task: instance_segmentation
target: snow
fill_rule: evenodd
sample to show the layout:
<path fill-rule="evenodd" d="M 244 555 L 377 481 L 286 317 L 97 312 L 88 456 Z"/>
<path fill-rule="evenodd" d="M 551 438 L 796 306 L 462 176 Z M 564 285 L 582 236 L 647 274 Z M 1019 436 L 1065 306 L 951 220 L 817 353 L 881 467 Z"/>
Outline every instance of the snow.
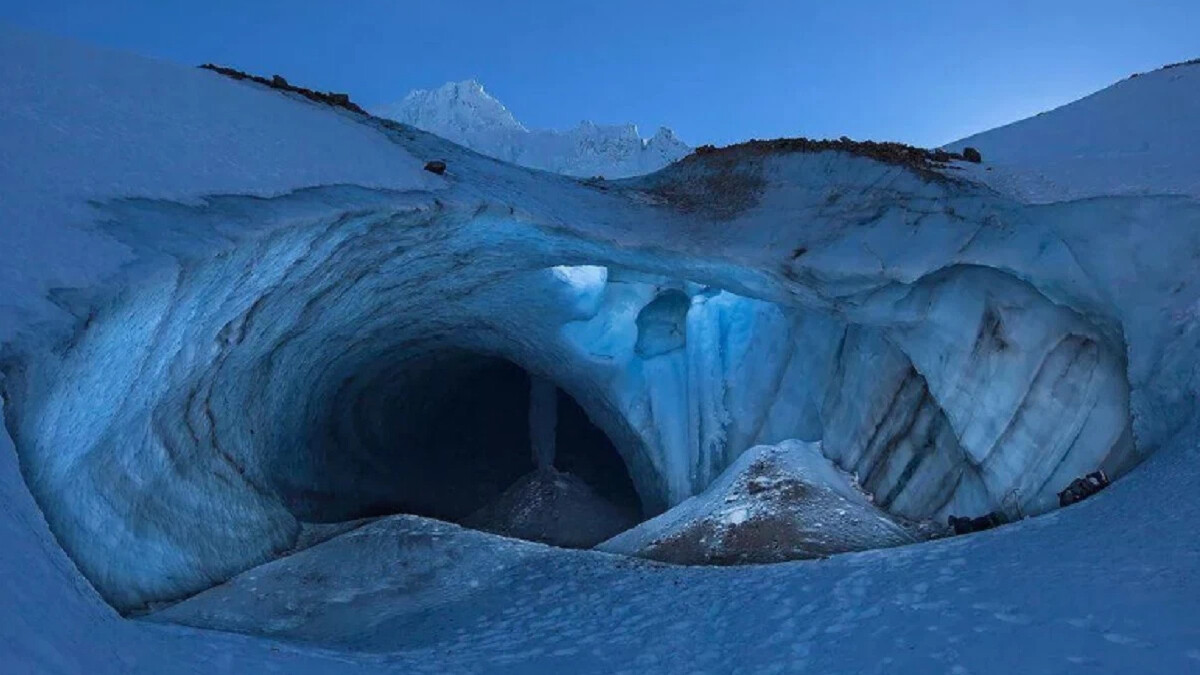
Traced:
<path fill-rule="evenodd" d="M 598 550 L 682 564 L 722 564 L 778 562 L 828 556 L 837 553 L 902 545 L 916 541 L 871 502 L 859 489 L 822 454 L 820 444 L 786 440 L 776 445 L 752 447 L 744 452 L 701 493 L 686 500 L 662 514 L 600 544 Z"/>
<path fill-rule="evenodd" d="M 502 164 L 408 127 L 388 125 L 205 72 L 3 30 L 0 35 L 0 251 L 0 329 L 6 433 L 0 434 L 0 573 L 19 582 L 0 585 L 0 651 L 15 672 L 786 672 L 1187 672 L 1197 666 L 1200 547 L 1188 533 L 1200 528 L 1196 354 L 1200 353 L 1200 204 L 1188 196 L 1116 195 L 1034 205 L 973 182 L 928 180 L 905 169 L 835 152 L 740 157 L 733 174 L 722 156 L 690 159 L 649 177 L 595 184 Z M 355 533 L 389 534 L 364 527 L 283 559 L 321 523 L 421 479 L 404 474 L 404 454 L 378 432 L 389 419 L 413 426 L 425 419 L 422 395 L 458 385 L 466 352 L 506 358 L 569 392 L 621 452 L 645 505 L 657 513 L 702 492 L 753 444 L 814 440 L 843 471 L 855 467 L 880 508 L 982 511 L 1021 491 L 1022 507 L 1040 511 L 1058 482 L 1100 462 L 1125 475 L 1087 502 L 979 535 L 805 562 L 725 569 L 668 567 L 594 552 L 557 550 L 471 533 L 472 546 L 497 550 L 495 575 L 451 574 L 404 603 L 338 605 L 335 598 L 403 578 L 404 558 L 345 555 Z M 311 642 L 293 643 L 123 618 L 103 601 L 138 610 L 203 591 L 245 607 L 244 580 L 299 563 L 337 572 L 337 583 L 287 587 L 290 575 L 271 576 L 272 601 L 222 618 Z M 1153 102 L 1190 100 L 1186 66 L 1118 86 L 1153 87 Z M 1007 150 L 979 143 L 986 164 L 949 173 L 980 175 Z M 1081 171 L 1081 195 L 1110 185 Z M 450 167 L 442 178 L 419 168 L 436 156 Z M 346 630 L 355 617 L 382 619 L 364 632 Z M 732 205 L 713 184 L 741 189 Z"/>
<path fill-rule="evenodd" d="M 379 133 L 348 118 L 313 106 L 298 106 L 278 93 L 231 82 L 215 73 L 89 47 L 6 28 L 0 46 L 0 129 L 0 181 L 6 193 L 0 204 L 5 260 L 0 269 L 0 285 L 6 287 L 44 278 L 46 287 L 75 287 L 107 274 L 129 257 L 125 247 L 87 230 L 86 225 L 97 217 L 88 201 L 135 194 L 141 197 L 186 200 L 205 195 L 235 192 L 269 197 L 303 187 L 342 183 L 401 190 L 437 188 L 439 181 L 421 168 L 422 163 L 399 147 L 379 142 Z M 0 337 L 7 339 L 40 310 L 16 304 L 13 297 L 0 302 Z"/>
<path fill-rule="evenodd" d="M 1169 194 L 1200 196 L 1200 142 L 1195 133 L 1196 118 L 1200 117 L 1200 63 L 1169 67 L 1129 78 L 1081 99 L 1045 113 L 951 143 L 946 147 L 957 150 L 970 145 L 982 151 L 985 166 L 973 168 L 970 174 L 1001 191 L 1028 202 L 1048 202 L 1115 194 L 1132 195 Z"/>
<path fill-rule="evenodd" d="M 480 83 L 470 80 L 448 83 L 434 90 L 418 90 L 411 92 L 400 102 L 376 107 L 371 113 L 423 129 L 486 155 L 524 166 L 575 176 L 618 178 L 650 173 L 685 156 L 691 150 L 669 129 L 661 126 L 651 138 L 643 139 L 634 125 L 599 125 L 585 120 L 570 130 L 529 130 L 517 120 L 506 107 L 484 90 Z"/>

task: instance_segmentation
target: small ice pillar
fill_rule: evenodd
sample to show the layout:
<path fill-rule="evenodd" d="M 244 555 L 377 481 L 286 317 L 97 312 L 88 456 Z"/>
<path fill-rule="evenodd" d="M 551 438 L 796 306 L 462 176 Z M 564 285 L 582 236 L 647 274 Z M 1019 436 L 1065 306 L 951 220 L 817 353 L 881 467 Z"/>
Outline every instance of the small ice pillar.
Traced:
<path fill-rule="evenodd" d="M 531 379 L 529 414 L 530 437 L 534 463 L 539 470 L 551 469 L 554 463 L 557 419 L 557 387 L 553 382 L 534 376 Z"/>

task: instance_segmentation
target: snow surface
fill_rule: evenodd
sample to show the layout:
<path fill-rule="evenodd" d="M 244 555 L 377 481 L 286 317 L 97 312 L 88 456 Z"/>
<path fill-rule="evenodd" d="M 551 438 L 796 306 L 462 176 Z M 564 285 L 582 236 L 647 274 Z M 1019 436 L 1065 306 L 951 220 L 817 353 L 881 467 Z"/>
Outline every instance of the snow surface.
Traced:
<path fill-rule="evenodd" d="M 670 129 L 662 127 L 650 138 L 643 139 L 634 125 L 598 125 L 587 120 L 568 130 L 530 130 L 520 123 L 504 105 L 484 90 L 480 83 L 470 80 L 448 83 L 434 90 L 418 90 L 411 92 L 400 102 L 376 107 L 371 113 L 425 130 L 489 156 L 520 165 L 575 176 L 617 178 L 646 174 L 659 169 L 689 153 L 691 149 L 676 137 Z"/>
<path fill-rule="evenodd" d="M 718 478 L 701 493 L 684 501 L 662 514 L 598 545 L 599 550 L 682 564 L 726 564 L 778 562 L 821 557 L 841 553 L 913 543 L 914 539 L 877 507 L 821 451 L 820 444 L 786 440 L 777 445 L 752 447 L 741 454 Z"/>
<path fill-rule="evenodd" d="M 407 127 L 394 127 L 207 73 L 0 29 L 0 249 L 10 256 L 0 293 L 6 433 L 0 435 L 0 569 L 14 583 L 0 585 L 0 651 L 14 672 L 590 672 L 1185 673 L 1200 667 L 1200 543 L 1184 534 L 1200 528 L 1197 386 L 1200 369 L 1200 204 L 1186 196 L 1125 196 L 1031 205 L 971 182 L 928 180 L 905 169 L 835 152 L 693 159 L 646 178 L 595 185 L 499 163 Z M 500 355 L 568 390 L 621 451 L 644 502 L 661 510 L 701 491 L 758 438 L 818 440 L 835 463 L 874 468 L 877 502 L 923 509 L 983 507 L 1008 499 L 1013 488 L 1033 508 L 1062 480 L 1106 461 L 1130 473 L 1085 503 L 981 535 L 800 563 L 725 569 L 664 567 L 592 552 L 545 551 L 454 597 L 375 629 L 364 652 L 336 648 L 339 623 L 302 645 L 122 618 L 100 598 L 128 608 L 208 588 L 293 549 L 304 537 L 305 490 L 322 487 L 350 503 L 389 488 L 372 422 L 416 413 L 401 396 L 416 380 L 404 365 L 449 358 L 446 347 Z M 343 611 L 320 587 L 306 595 L 315 614 Z M 446 158 L 446 177 L 420 171 L 423 160 Z M 348 541 L 336 537 L 301 554 L 337 550 Z M 362 564 L 337 554 L 319 567 Z M 639 355 L 639 316 L 651 331 Z"/>
<path fill-rule="evenodd" d="M 0 287 L 39 281 L 44 288 L 83 286 L 129 260 L 128 248 L 87 230 L 97 216 L 88 201 L 135 194 L 140 197 L 186 200 L 210 194 L 233 193 L 272 196 L 303 187 L 342 183 L 393 189 L 436 189 L 440 182 L 403 148 L 380 142 L 380 133 L 345 116 L 312 106 L 299 106 L 277 93 L 241 83 L 231 87 L 228 79 L 211 72 L 78 45 L 5 27 L 0 47 L 0 183 L 4 188 L 0 219 L 4 224 L 4 265 L 0 267 Z M 8 296 L 0 301 L 0 338 L 7 339 L 37 313 Z"/>
<path fill-rule="evenodd" d="M 973 146 L 981 151 L 985 165 L 970 169 L 973 176 L 1004 192 L 1030 202 L 1047 202 L 1119 194 L 1133 195 L 1172 194 L 1200 196 L 1200 139 L 1195 132 L 1200 112 L 1200 63 L 1170 67 L 1134 76 L 1063 107 L 949 144 L 950 150 Z"/>

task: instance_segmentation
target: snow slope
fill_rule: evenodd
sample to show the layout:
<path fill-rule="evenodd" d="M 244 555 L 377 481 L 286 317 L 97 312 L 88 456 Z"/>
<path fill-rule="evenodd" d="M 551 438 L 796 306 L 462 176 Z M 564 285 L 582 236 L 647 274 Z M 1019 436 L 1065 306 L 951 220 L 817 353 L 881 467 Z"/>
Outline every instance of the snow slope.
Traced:
<path fill-rule="evenodd" d="M 986 165 L 972 173 L 994 187 L 1026 201 L 1045 202 L 1105 195 L 1183 194 L 1200 197 L 1200 140 L 1195 131 L 1200 114 L 1200 63 L 1189 63 L 1137 75 L 1060 108 L 949 144 L 954 151 L 970 145 L 981 150 Z"/>
<path fill-rule="evenodd" d="M 434 90 L 415 90 L 399 102 L 374 108 L 371 113 L 425 130 L 484 154 L 520 165 L 575 176 L 617 178 L 651 173 L 689 153 L 691 148 L 675 137 L 670 129 L 662 127 L 651 138 L 643 139 L 634 125 L 598 125 L 585 121 L 570 130 L 529 130 L 516 120 L 507 108 L 484 90 L 477 81 L 450 82 Z"/>
<path fill-rule="evenodd" d="M 0 292 L 5 429 L 0 441 L 0 573 L 19 582 L 0 585 L 0 650 L 15 672 L 756 672 L 1185 673 L 1200 665 L 1200 543 L 1182 534 L 1200 529 L 1197 385 L 1200 380 L 1200 204 L 1190 197 L 1122 196 L 1031 206 L 970 182 L 943 180 L 845 153 L 721 153 L 690 159 L 649 177 L 596 184 L 510 166 L 401 125 L 385 124 L 206 73 L 0 29 L 1 250 L 15 263 Z M 329 645 L 295 644 L 121 618 L 101 597 L 128 610 L 235 579 L 300 542 L 308 518 L 369 503 L 394 486 L 405 456 L 374 433 L 383 419 L 421 420 L 419 363 L 453 363 L 453 350 L 499 355 L 567 390 L 620 451 L 644 502 L 661 510 L 702 490 L 758 438 L 820 438 L 830 460 L 874 474 L 859 477 L 889 509 L 985 508 L 1012 493 L 1040 507 L 1060 480 L 1104 462 L 1129 474 L 1081 505 L 980 535 L 803 563 L 724 569 L 670 569 L 591 552 L 546 552 L 395 623 L 370 625 L 368 652 L 337 650 L 332 630 L 306 636 Z M 370 615 L 319 602 L 311 610 L 340 614 L 336 624 Z M 448 160 L 443 178 L 419 170 L 433 156 Z M 371 562 L 333 555 L 315 568 Z M 308 552 L 337 551 L 351 540 L 334 538 Z M 345 597 L 314 579 L 316 599 Z"/>
<path fill-rule="evenodd" d="M 326 110 L 298 105 L 275 93 L 240 84 L 231 89 L 229 80 L 216 74 L 115 52 L 93 52 L 50 39 L 6 29 L 0 48 L 0 126 L 3 130 L 0 177 L 6 196 L 0 203 L 0 219 L 4 224 L 4 265 L 0 267 L 0 283 L 9 286 L 37 279 L 49 287 L 81 286 L 112 271 L 129 253 L 124 247 L 80 228 L 97 217 L 88 200 L 124 195 L 183 200 L 230 191 L 269 197 L 307 186 L 344 183 L 391 189 L 434 189 L 440 182 L 403 148 L 378 143 L 379 133 Z M 6 339 L 32 315 L 11 296 L 0 302 L 0 339 Z M 118 93 L 135 90 L 145 93 L 135 98 Z"/>

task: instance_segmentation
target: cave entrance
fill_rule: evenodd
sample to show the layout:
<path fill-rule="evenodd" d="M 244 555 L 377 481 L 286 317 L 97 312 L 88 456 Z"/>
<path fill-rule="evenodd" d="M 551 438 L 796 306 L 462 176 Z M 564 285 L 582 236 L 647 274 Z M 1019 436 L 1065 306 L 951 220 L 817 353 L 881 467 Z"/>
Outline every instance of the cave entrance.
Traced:
<path fill-rule="evenodd" d="M 391 498 L 364 505 L 355 518 L 401 513 L 431 517 L 505 535 L 568 547 L 589 547 L 641 521 L 643 509 L 627 467 L 608 436 L 591 421 L 581 406 L 566 392 L 506 359 L 471 353 L 452 352 L 409 365 L 402 386 L 395 386 L 379 414 L 359 421 L 378 439 L 371 444 L 390 456 L 385 463 Z"/>

